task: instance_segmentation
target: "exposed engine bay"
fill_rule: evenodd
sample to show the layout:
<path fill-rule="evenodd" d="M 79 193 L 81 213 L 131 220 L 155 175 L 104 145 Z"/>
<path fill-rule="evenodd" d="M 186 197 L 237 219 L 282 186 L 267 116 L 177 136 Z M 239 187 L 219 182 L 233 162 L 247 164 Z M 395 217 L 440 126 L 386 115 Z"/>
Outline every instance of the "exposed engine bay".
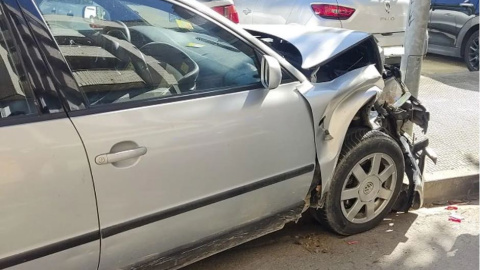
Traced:
<path fill-rule="evenodd" d="M 372 38 L 365 39 L 333 58 L 331 58 L 320 64 L 310 68 L 302 68 L 302 56 L 298 49 L 289 42 L 278 37 L 255 31 L 249 31 L 251 33 L 282 56 L 291 63 L 298 69 L 303 72 L 306 77 L 313 83 L 327 82 L 339 77 L 352 70 L 370 65 L 376 65 L 379 71 L 381 71 L 381 62 L 377 56 L 378 54 L 375 40 Z"/>

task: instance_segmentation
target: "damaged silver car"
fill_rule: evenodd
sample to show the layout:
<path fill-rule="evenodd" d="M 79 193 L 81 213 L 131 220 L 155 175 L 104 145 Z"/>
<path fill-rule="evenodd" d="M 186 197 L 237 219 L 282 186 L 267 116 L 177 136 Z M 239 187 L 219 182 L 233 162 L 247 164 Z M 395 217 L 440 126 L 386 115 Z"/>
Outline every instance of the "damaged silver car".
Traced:
<path fill-rule="evenodd" d="M 318 221 L 337 233 L 347 235 L 358 233 L 370 229 L 380 222 L 390 210 L 407 211 L 412 207 L 418 210 L 423 204 L 423 174 L 426 157 L 436 163 L 437 159 L 435 152 L 428 148 L 429 140 L 425 137 L 418 141 L 408 135 L 412 124 L 417 124 L 425 135 L 427 131 L 430 114 L 417 98 L 412 96 L 403 82 L 400 70 L 394 66 L 385 65 L 381 51 L 373 37 L 363 32 L 320 27 L 302 27 L 295 25 L 282 26 L 274 25 L 252 25 L 243 27 L 290 62 L 311 81 L 314 87 L 302 92 L 312 107 L 314 122 L 318 128 L 316 136 L 318 171 L 318 184 L 310 200 L 313 215 Z M 347 124 L 335 118 L 335 113 L 352 120 Z M 408 184 L 403 183 L 404 171 L 408 179 Z M 325 108 L 321 108 L 326 99 L 329 103 Z M 328 155 L 332 152 L 338 155 Z"/>
<path fill-rule="evenodd" d="M 337 233 L 347 235 L 372 229 L 392 210 L 403 211 L 422 205 L 422 170 L 427 156 L 435 157 L 427 148 L 428 141 L 414 142 L 405 133 L 406 124 L 412 122 L 427 130 L 429 115 L 420 102 L 411 96 L 401 81 L 399 70 L 383 66 L 381 54 L 373 38 L 364 33 L 324 28 L 280 27 L 252 27 L 249 33 L 216 12 L 194 1 L 180 0 L 0 0 L 0 154 L 0 191 L 0 269 L 176 269 L 250 240 L 280 229 L 288 222 L 297 221 L 309 208 L 321 222 Z M 405 173 L 410 181 L 403 182 Z"/>

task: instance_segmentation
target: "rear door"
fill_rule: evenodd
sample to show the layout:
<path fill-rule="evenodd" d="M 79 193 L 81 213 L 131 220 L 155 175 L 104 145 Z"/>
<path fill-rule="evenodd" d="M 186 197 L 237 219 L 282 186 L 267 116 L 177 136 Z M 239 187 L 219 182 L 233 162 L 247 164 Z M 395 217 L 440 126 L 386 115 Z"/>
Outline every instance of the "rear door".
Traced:
<path fill-rule="evenodd" d="M 63 109 L 55 89 L 54 81 L 47 70 L 33 37 L 16 1 L 2 0 L 0 6 L 0 207 L 0 269 L 96 269 L 99 261 L 100 245 L 97 209 L 93 183 L 85 150 L 78 134 Z M 47 34 L 39 28 L 35 28 L 40 33 Z"/>
<path fill-rule="evenodd" d="M 460 18 L 469 16 L 464 13 L 467 12 L 467 8 L 461 6 L 464 2 L 464 0 L 432 0 L 432 8 L 429 26 L 429 44 L 446 47 L 455 47 L 457 42 L 457 37 L 463 24 L 460 27 L 459 20 Z M 465 24 L 465 20 L 463 20 Z"/>
<path fill-rule="evenodd" d="M 279 88 L 269 91 L 259 81 L 259 56 L 252 46 L 240 37 L 184 7 L 161 0 L 134 0 L 117 2 L 98 0 L 110 15 L 111 21 L 97 21 L 93 29 L 89 20 L 77 28 L 69 22 L 82 20 L 68 16 L 44 16 L 52 28 L 61 27 L 63 31 L 53 31 L 77 82 L 88 100 L 88 108 L 70 112 L 71 118 L 85 144 L 96 186 L 102 237 L 102 247 L 100 269 L 117 269 L 137 261 L 162 257 L 167 261 L 176 258 L 167 256 L 176 248 L 197 245 L 203 241 L 303 203 L 312 180 L 315 156 L 314 134 L 309 109 L 302 95 L 294 89 L 300 84 L 295 80 L 286 80 Z M 117 20 L 122 20 L 129 29 L 131 40 L 122 35 L 125 28 Z M 102 24 L 112 27 L 117 24 L 116 31 L 98 31 Z"/>
<path fill-rule="evenodd" d="M 379 43 L 382 47 L 399 46 L 403 46 L 404 33 L 406 28 L 406 23 L 408 15 L 409 0 L 388 0 L 382 1 L 360 0 L 337 0 L 339 5 L 356 9 L 355 13 L 347 20 L 341 20 L 342 26 L 343 28 L 362 31 L 374 34 Z"/>

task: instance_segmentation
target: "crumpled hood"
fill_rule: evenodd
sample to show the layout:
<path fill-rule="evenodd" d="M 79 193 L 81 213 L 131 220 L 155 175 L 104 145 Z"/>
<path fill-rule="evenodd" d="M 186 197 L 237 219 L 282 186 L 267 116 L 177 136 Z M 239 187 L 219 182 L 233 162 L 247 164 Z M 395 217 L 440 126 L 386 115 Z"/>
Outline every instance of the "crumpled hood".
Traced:
<path fill-rule="evenodd" d="M 245 30 L 250 31 L 260 32 L 280 38 L 289 42 L 298 49 L 302 57 L 302 69 L 308 69 L 321 64 L 325 62 L 358 43 L 370 37 L 370 34 L 362 32 L 336 28 L 290 24 L 291 25 L 241 25 Z"/>

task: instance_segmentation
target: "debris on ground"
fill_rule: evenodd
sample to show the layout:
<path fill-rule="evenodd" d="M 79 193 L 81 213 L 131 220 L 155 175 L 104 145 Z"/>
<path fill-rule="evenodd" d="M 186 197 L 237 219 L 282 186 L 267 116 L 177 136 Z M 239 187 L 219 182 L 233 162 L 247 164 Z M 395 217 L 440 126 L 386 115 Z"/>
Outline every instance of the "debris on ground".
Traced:
<path fill-rule="evenodd" d="M 453 222 L 460 223 L 463 221 L 461 220 L 465 220 L 463 219 L 465 218 L 460 215 L 456 213 L 452 213 L 449 217 L 449 219 L 448 220 Z"/>
<path fill-rule="evenodd" d="M 446 207 L 445 210 L 458 210 L 458 207 L 454 205 L 450 205 Z"/>
<path fill-rule="evenodd" d="M 350 245 L 354 245 L 360 243 L 357 241 L 348 241 L 347 244 Z"/>

